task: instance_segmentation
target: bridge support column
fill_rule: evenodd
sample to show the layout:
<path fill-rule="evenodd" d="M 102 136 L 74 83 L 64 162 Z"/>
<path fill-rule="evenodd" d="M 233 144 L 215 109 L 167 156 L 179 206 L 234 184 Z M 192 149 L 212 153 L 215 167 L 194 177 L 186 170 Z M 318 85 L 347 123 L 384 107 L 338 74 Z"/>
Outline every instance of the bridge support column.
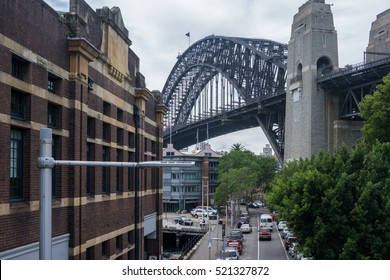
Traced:
<path fill-rule="evenodd" d="M 343 145 L 345 145 L 350 148 L 353 147 L 362 136 L 361 129 L 363 125 L 363 121 L 334 120 L 334 141 L 333 146 L 334 148 L 339 147 Z"/>
<path fill-rule="evenodd" d="M 328 149 L 329 121 L 327 114 L 327 99 L 324 91 L 317 86 L 316 78 L 324 74 L 332 71 L 338 67 L 337 33 L 334 27 L 331 9 L 329 4 L 325 4 L 325 0 L 312 0 L 307 2 L 300 7 L 298 12 L 294 17 L 288 49 L 286 104 L 285 139 L 285 150 L 284 161 L 288 161 L 300 158 L 307 158 L 317 154 Z"/>

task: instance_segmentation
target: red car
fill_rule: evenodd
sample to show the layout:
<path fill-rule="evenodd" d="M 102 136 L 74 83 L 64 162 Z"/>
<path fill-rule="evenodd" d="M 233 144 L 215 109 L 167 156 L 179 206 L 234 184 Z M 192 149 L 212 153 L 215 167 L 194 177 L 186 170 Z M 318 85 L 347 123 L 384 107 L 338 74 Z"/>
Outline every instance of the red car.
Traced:
<path fill-rule="evenodd" d="M 237 248 L 237 250 L 241 256 L 243 250 L 243 246 L 241 242 L 237 241 L 228 241 L 227 243 L 227 247 L 233 247 Z"/>
<path fill-rule="evenodd" d="M 271 238 L 271 231 L 268 229 L 260 228 L 259 231 L 259 241 L 263 239 L 271 240 L 272 236 Z"/>

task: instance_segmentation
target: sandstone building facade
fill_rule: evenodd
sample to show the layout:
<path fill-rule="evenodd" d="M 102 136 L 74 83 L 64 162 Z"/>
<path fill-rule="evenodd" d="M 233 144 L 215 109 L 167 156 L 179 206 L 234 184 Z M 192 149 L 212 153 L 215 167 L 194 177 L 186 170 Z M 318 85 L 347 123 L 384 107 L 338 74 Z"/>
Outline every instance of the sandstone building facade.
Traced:
<path fill-rule="evenodd" d="M 39 155 L 39 134 L 41 128 L 51 127 L 53 134 L 53 158 L 61 160 L 122 161 L 136 162 L 162 160 L 163 115 L 166 111 L 158 91 L 149 91 L 145 86 L 145 79 L 139 71 L 139 58 L 131 49 L 131 41 L 118 7 L 93 10 L 84 0 L 69 0 L 69 12 L 58 12 L 41 0 L 7 1 L 0 1 L 0 205 L 0 259 L 37 259 L 39 236 L 39 170 L 37 162 Z M 55 166 L 53 173 L 52 201 L 53 217 L 53 259 L 145 259 L 160 257 L 162 244 L 162 168 L 73 167 Z"/>

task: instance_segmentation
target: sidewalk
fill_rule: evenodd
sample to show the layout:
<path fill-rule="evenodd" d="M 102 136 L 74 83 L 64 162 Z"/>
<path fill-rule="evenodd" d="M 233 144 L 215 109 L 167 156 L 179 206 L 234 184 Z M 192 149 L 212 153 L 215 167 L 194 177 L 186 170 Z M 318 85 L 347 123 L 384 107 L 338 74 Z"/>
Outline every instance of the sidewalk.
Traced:
<path fill-rule="evenodd" d="M 219 256 L 219 252 L 223 249 L 222 232 L 222 225 L 217 223 L 217 221 L 211 221 L 211 229 L 196 245 L 193 249 L 191 255 L 186 259 L 191 260 L 216 260 Z M 230 231 L 231 227 L 230 226 L 230 219 L 228 224 L 226 226 L 226 233 Z M 210 238 L 209 236 L 210 233 Z"/>
<path fill-rule="evenodd" d="M 203 236 L 202 238 L 184 258 L 184 260 L 215 260 L 219 257 L 219 252 L 223 249 L 222 232 L 222 225 L 218 224 L 218 220 L 210 220 L 210 231 Z M 184 214 L 166 213 L 163 222 L 163 226 L 177 226 L 173 221 L 175 217 L 180 216 L 184 216 L 191 217 L 191 214 Z M 230 232 L 231 228 L 231 223 L 230 219 L 229 219 L 225 229 L 226 233 Z M 200 227 L 198 220 L 194 218 L 192 218 L 194 221 L 194 227 Z M 211 244 L 211 246 L 208 245 Z"/>

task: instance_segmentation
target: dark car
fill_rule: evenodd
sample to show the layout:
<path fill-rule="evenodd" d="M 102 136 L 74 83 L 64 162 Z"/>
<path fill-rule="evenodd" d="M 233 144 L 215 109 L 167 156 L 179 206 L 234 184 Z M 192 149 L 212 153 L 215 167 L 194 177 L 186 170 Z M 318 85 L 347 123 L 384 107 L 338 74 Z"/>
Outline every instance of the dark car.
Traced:
<path fill-rule="evenodd" d="M 193 221 L 190 219 L 186 217 L 177 217 L 174 219 L 175 223 L 181 224 L 179 225 L 191 226 L 193 225 Z"/>
<path fill-rule="evenodd" d="M 265 239 L 270 240 L 272 239 L 271 235 L 271 231 L 268 229 L 261 228 L 260 230 L 259 228 L 259 241 Z"/>
<path fill-rule="evenodd" d="M 243 236 L 240 230 L 236 231 L 232 231 L 227 237 L 227 242 L 234 241 L 244 242 L 243 241 Z"/>
<path fill-rule="evenodd" d="M 248 206 L 250 208 L 260 208 L 260 206 L 258 204 L 254 203 L 249 203 Z"/>

